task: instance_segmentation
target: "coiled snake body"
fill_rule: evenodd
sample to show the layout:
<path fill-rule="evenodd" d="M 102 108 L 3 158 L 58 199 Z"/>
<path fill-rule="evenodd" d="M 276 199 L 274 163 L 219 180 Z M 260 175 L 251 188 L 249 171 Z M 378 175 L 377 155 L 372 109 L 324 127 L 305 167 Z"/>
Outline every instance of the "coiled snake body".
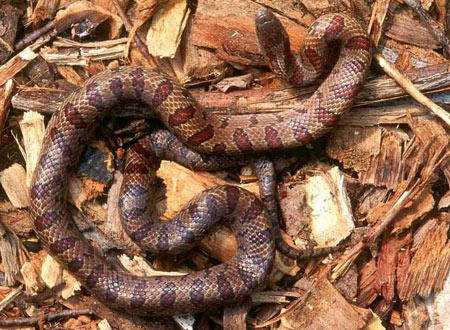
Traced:
<path fill-rule="evenodd" d="M 172 157 L 183 162 L 191 153 L 198 161 L 219 167 L 233 161 L 233 156 L 297 147 L 325 134 L 351 105 L 365 78 L 371 58 L 371 44 L 365 32 L 353 19 L 341 14 L 329 14 L 313 23 L 300 56 L 290 55 L 287 36 L 280 23 L 269 10 L 262 10 L 257 14 L 256 25 L 261 47 L 273 70 L 297 85 L 309 83 L 319 75 L 325 64 L 327 43 L 337 40 L 341 45 L 340 56 L 333 70 L 312 97 L 287 112 L 249 115 L 214 115 L 201 110 L 187 91 L 167 76 L 155 70 L 139 67 L 123 67 L 103 72 L 88 80 L 80 89 L 69 96 L 48 126 L 43 146 L 30 191 L 32 216 L 37 234 L 50 252 L 104 302 L 123 311 L 149 315 L 171 315 L 205 310 L 210 307 L 236 301 L 263 284 L 273 264 L 274 252 L 273 227 L 263 204 L 249 192 L 233 186 L 218 187 L 205 191 L 182 210 L 173 221 L 160 223 L 149 217 L 148 195 L 154 184 L 158 156 L 171 151 L 161 149 L 161 141 L 173 141 L 171 147 L 184 143 Z M 155 131 L 152 139 L 146 139 L 132 146 L 128 152 L 120 206 L 125 228 L 132 238 L 154 252 L 182 249 L 200 238 L 219 220 L 229 224 L 238 240 L 238 252 L 230 261 L 211 268 L 184 276 L 138 277 L 116 271 L 92 248 L 70 224 L 66 205 L 67 177 L 96 123 L 119 101 L 137 100 L 154 109 L 162 122 L 174 134 Z M 188 146 L 195 150 L 177 153 Z"/>

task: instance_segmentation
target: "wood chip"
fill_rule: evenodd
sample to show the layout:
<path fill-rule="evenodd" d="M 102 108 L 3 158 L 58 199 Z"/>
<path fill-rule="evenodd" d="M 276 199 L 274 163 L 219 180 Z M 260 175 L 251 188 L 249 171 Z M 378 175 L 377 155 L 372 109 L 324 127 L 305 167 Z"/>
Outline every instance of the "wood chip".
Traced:
<path fill-rule="evenodd" d="M 58 262 L 53 258 L 49 255 L 47 255 L 42 266 L 41 273 L 41 277 L 45 283 L 49 288 L 51 288 L 61 283 L 62 283 L 63 279 L 62 268 Z"/>
<path fill-rule="evenodd" d="M 147 43 L 149 52 L 154 56 L 161 57 L 168 57 L 173 58 L 181 41 L 181 37 L 187 22 L 190 12 L 186 0 L 168 0 L 162 7 L 161 9 L 157 11 L 153 17 L 151 25 L 147 35 Z"/>
<path fill-rule="evenodd" d="M 416 295 L 423 297 L 427 297 L 430 293 L 442 290 L 444 284 L 447 277 L 450 266 L 450 244 L 448 240 L 447 233 L 449 229 L 449 214 L 445 213 L 441 213 L 438 217 L 430 220 L 421 228 L 422 233 L 416 235 L 416 241 L 415 243 L 417 250 L 411 261 L 406 280 L 401 288 L 399 288 L 399 295 L 402 300 L 408 300 L 412 298 Z"/>
<path fill-rule="evenodd" d="M 38 292 L 44 288 L 43 282 L 42 281 L 37 270 L 35 268 L 31 262 L 25 262 L 22 266 L 20 270 L 21 273 L 23 277 L 25 286 L 25 290 L 28 295 L 34 294 Z"/>
<path fill-rule="evenodd" d="M 30 206 L 29 202 L 28 189 L 26 185 L 26 174 L 25 170 L 22 165 L 16 163 L 12 165 L 8 168 L 0 172 L 0 182 L 8 197 L 13 206 L 17 208 L 24 208 Z"/>
<path fill-rule="evenodd" d="M 320 172 L 308 179 L 305 189 L 307 202 L 312 211 L 311 216 L 311 228 L 313 236 L 319 247 L 330 246 L 335 246 L 340 242 L 349 236 L 354 226 L 354 220 L 351 209 L 350 201 L 347 195 L 344 177 L 337 167 L 334 167 L 327 172 Z"/>
<path fill-rule="evenodd" d="M 22 132 L 26 159 L 26 168 L 27 172 L 26 179 L 26 185 L 29 186 L 31 182 L 32 177 L 39 158 L 41 147 L 44 137 L 45 132 L 44 121 L 44 116 L 38 113 L 34 112 L 26 112 L 23 117 L 19 124 Z"/>
<path fill-rule="evenodd" d="M 283 317 L 282 324 L 289 329 L 302 329 L 306 330 L 327 329 L 335 329 L 360 330 L 366 323 L 359 313 L 339 293 L 327 280 L 321 280 L 319 284 L 316 286 L 315 291 L 308 300 L 305 305 L 291 311 Z"/>

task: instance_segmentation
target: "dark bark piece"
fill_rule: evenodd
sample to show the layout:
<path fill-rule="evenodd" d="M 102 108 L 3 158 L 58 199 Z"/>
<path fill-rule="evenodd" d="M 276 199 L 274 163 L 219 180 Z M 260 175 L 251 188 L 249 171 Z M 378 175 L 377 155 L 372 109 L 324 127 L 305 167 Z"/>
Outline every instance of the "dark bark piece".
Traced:
<path fill-rule="evenodd" d="M 251 298 L 247 298 L 242 303 L 238 303 L 231 306 L 226 307 L 224 311 L 224 315 L 223 320 L 224 329 L 229 330 L 239 330 L 247 328 L 246 323 L 247 314 L 251 306 Z"/>
<path fill-rule="evenodd" d="M 356 265 L 352 265 L 346 273 L 335 282 L 335 288 L 344 296 L 347 301 L 353 301 L 357 294 L 358 288 L 358 273 Z"/>
<path fill-rule="evenodd" d="M 27 66 L 24 70 L 24 72 L 30 80 L 30 84 L 42 87 L 53 87 L 55 79 L 55 75 L 52 69 L 49 65 L 43 58 L 39 56 Z"/>
<path fill-rule="evenodd" d="M 86 177 L 102 183 L 110 183 L 114 177 L 113 170 L 111 164 L 113 164 L 113 157 L 111 151 L 108 150 L 106 146 L 97 144 L 95 145 L 89 145 L 83 153 L 81 162 L 78 168 L 77 172 L 84 177 Z"/>
<path fill-rule="evenodd" d="M 13 46 L 16 35 L 18 22 L 20 14 L 20 11 L 16 8 L 8 4 L 4 4 L 0 6 L 0 64 L 5 63 L 14 50 Z"/>

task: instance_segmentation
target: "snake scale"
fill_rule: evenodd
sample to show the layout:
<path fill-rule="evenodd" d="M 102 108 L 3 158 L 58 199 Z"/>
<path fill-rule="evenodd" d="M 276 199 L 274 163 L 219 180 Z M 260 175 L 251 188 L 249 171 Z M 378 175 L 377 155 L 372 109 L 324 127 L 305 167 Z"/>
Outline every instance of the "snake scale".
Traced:
<path fill-rule="evenodd" d="M 155 171 L 159 163 L 158 157 L 172 152 L 172 158 L 182 163 L 191 156 L 207 168 L 219 168 L 240 155 L 255 154 L 302 146 L 327 133 L 351 105 L 365 78 L 371 59 L 371 41 L 356 20 L 342 14 L 328 14 L 318 19 L 311 27 L 300 54 L 292 56 L 287 35 L 280 22 L 269 10 L 263 9 L 256 14 L 256 28 L 261 48 L 273 71 L 295 85 L 303 85 L 312 82 L 322 73 L 327 57 L 327 44 L 338 41 L 340 45 L 340 55 L 334 68 L 311 98 L 285 112 L 275 113 L 221 115 L 208 113 L 200 108 L 187 90 L 159 71 L 143 67 L 123 67 L 105 71 L 93 77 L 68 97 L 49 123 L 30 190 L 31 212 L 37 234 L 50 253 L 54 256 L 90 290 L 109 306 L 131 313 L 147 315 L 170 315 L 203 311 L 213 306 L 223 305 L 239 300 L 264 284 L 272 267 L 275 249 L 273 229 L 270 217 L 262 202 L 246 190 L 233 186 L 215 187 L 202 193 L 188 204 L 172 221 L 160 222 L 151 217 L 148 196 L 155 182 Z M 181 276 L 139 277 L 115 270 L 72 226 L 66 204 L 68 172 L 76 165 L 83 147 L 97 124 L 113 106 L 127 100 L 136 100 L 155 110 L 159 119 L 170 132 L 157 131 L 129 148 L 125 168 L 125 178 L 121 189 L 120 206 L 124 226 L 132 239 L 154 252 L 178 251 L 187 247 L 200 238 L 220 221 L 230 226 L 238 241 L 238 252 L 231 260 L 204 270 Z"/>

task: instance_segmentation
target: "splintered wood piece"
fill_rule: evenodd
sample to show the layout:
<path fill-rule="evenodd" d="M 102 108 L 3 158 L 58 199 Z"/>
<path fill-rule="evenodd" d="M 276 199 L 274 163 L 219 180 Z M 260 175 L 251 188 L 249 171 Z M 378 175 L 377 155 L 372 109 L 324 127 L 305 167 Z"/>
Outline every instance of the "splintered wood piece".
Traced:
<path fill-rule="evenodd" d="M 395 279 L 396 277 L 398 257 L 397 256 L 401 249 L 411 242 L 411 233 L 409 230 L 408 232 L 398 236 L 387 232 L 384 233 L 380 250 L 378 254 L 377 273 L 377 288 L 383 297 L 388 302 L 393 302 L 396 294 L 396 283 Z"/>
<path fill-rule="evenodd" d="M 23 291 L 23 285 L 21 285 L 16 288 L 14 288 L 11 290 L 9 292 L 0 302 L 0 311 L 1 311 L 11 302 L 12 302 L 21 295 L 22 295 Z M 12 286 L 14 283 L 9 284 Z"/>
<path fill-rule="evenodd" d="M 19 122 L 20 126 L 23 137 L 24 148 L 27 173 L 26 178 L 26 183 L 27 187 L 30 185 L 33 173 L 39 159 L 40 152 L 42 143 L 44 138 L 45 131 L 44 120 L 44 116 L 38 113 L 34 112 L 27 112 L 23 115 L 23 119 Z"/>
<path fill-rule="evenodd" d="M 335 329 L 358 330 L 363 328 L 366 323 L 363 316 L 350 304 L 346 300 L 333 286 L 328 280 L 322 279 L 317 285 L 305 304 L 302 305 L 287 312 L 281 320 L 283 325 L 289 329 L 302 329 L 306 330 L 325 329 Z M 363 310 L 364 314 L 371 313 L 367 310 Z"/>
<path fill-rule="evenodd" d="M 3 130 L 6 120 L 8 116 L 12 94 L 14 88 L 14 84 L 12 79 L 9 79 L 4 85 L 0 87 L 0 130 Z M 1 141 L 1 136 L 0 139 Z"/>
<path fill-rule="evenodd" d="M 41 277 L 44 282 L 47 286 L 47 287 L 51 288 L 62 283 L 63 281 L 63 268 L 54 258 L 47 254 L 42 265 L 41 270 Z"/>
<path fill-rule="evenodd" d="M 395 224 L 392 230 L 393 234 L 399 233 L 410 227 L 416 221 L 420 219 L 434 208 L 435 202 L 432 193 L 428 190 L 424 190 L 422 193 L 417 195 L 414 199 L 411 204 L 407 205 L 407 207 L 402 214 L 402 216 Z"/>
<path fill-rule="evenodd" d="M 229 261 L 235 254 L 238 248 L 236 239 L 230 229 L 226 227 L 221 226 L 215 230 L 209 235 L 202 239 L 198 244 L 199 247 L 211 256 L 220 261 L 223 262 Z"/>
<path fill-rule="evenodd" d="M 362 171 L 366 171 L 370 169 L 370 160 L 380 154 L 381 148 L 382 133 L 383 131 L 381 127 L 363 127 L 345 126 L 333 131 L 329 136 L 326 147 L 327 155 L 342 162 L 344 168 L 351 168 L 358 172 Z"/>
<path fill-rule="evenodd" d="M 375 186 L 385 186 L 386 188 L 395 190 L 400 182 L 403 173 L 402 162 L 402 154 L 405 146 L 410 138 L 407 133 L 400 129 L 393 130 L 385 129 L 382 132 L 382 136 L 381 141 L 372 141 L 376 144 L 379 143 L 380 148 L 379 153 L 370 156 L 372 156 L 369 162 L 369 167 L 360 171 L 359 176 L 362 184 L 372 184 Z"/>
<path fill-rule="evenodd" d="M 394 63 L 400 72 L 405 72 L 409 70 L 416 70 L 434 65 L 439 65 L 447 63 L 447 59 L 436 51 L 419 47 L 412 45 L 405 45 L 389 38 L 384 44 L 379 46 L 379 50 L 388 61 Z"/>
<path fill-rule="evenodd" d="M 181 269 L 170 271 L 159 271 L 152 268 L 148 263 L 148 261 L 139 256 L 136 256 L 131 259 L 125 255 L 120 255 L 119 259 L 127 271 L 134 275 L 141 276 L 165 276 L 163 275 L 171 276 L 175 276 L 186 275 L 190 271 L 187 269 Z"/>
<path fill-rule="evenodd" d="M 438 155 L 442 150 L 446 150 L 450 144 L 450 138 L 446 130 L 439 121 L 434 118 L 423 117 L 419 120 L 411 118 L 410 122 L 409 124 L 416 138 L 419 140 L 423 147 L 429 148 L 429 155 Z M 447 182 L 450 182 L 450 163 L 448 160 L 445 160 L 440 164 L 440 168 L 444 173 L 447 179 Z M 411 163 L 412 164 L 417 161 L 420 156 L 415 156 L 415 158 L 413 153 L 413 159 Z"/>
<path fill-rule="evenodd" d="M 297 3 L 293 2 L 285 1 L 262 0 L 257 2 L 266 7 L 271 8 L 274 12 L 278 12 L 283 14 L 283 15 L 291 20 L 299 22 L 303 25 L 310 26 L 315 20 L 317 16 L 315 12 L 311 11 L 311 8 L 305 8 Z M 335 1 L 328 2 L 332 11 L 336 11 L 332 6 L 335 2 Z M 317 1 L 311 1 L 311 3 L 317 3 Z M 305 1 L 302 2 L 305 4 Z"/>
<path fill-rule="evenodd" d="M 448 240 L 447 233 L 449 229 L 449 213 L 441 213 L 435 218 L 431 219 L 425 223 L 415 235 L 415 239 L 414 243 L 416 251 L 411 261 L 403 286 L 399 290 L 399 297 L 403 300 L 409 300 L 418 295 L 422 297 L 426 297 L 433 292 L 442 290 L 450 268 L 450 244 Z"/>
<path fill-rule="evenodd" d="M 74 68 L 70 66 L 66 66 L 58 65 L 57 68 L 59 74 L 67 81 L 74 85 L 76 85 L 80 86 L 84 81 L 84 79 L 78 74 Z"/>
<path fill-rule="evenodd" d="M 121 59 L 126 45 L 124 39 L 121 43 L 106 47 L 96 48 L 88 47 L 90 48 L 76 48 L 66 49 L 63 53 L 57 49 L 45 47 L 40 51 L 40 55 L 49 63 L 54 63 L 58 65 L 69 65 L 74 66 L 78 65 L 83 66 L 87 66 L 90 61 L 99 61 Z"/>
<path fill-rule="evenodd" d="M 378 126 L 384 124 L 390 124 L 394 125 L 403 124 L 409 124 L 411 116 L 413 118 L 426 115 L 428 112 L 424 107 L 413 105 L 402 105 L 400 106 L 396 106 L 357 108 L 351 110 L 345 113 L 337 125 L 340 126 L 350 126 L 363 127 Z M 355 131 L 355 135 L 361 135 Z M 333 136 L 333 131 L 329 136 Z M 327 149 L 329 144 L 327 143 Z"/>
<path fill-rule="evenodd" d="M 193 79 L 200 79 L 202 82 L 212 77 L 220 77 L 230 71 L 228 65 L 222 60 L 217 57 L 212 49 L 197 47 L 193 42 L 193 38 L 190 37 L 190 32 L 192 28 L 192 21 L 188 20 L 186 38 L 183 37 L 181 47 L 182 51 L 177 52 L 175 58 L 169 61 L 174 71 L 176 76 L 181 83 L 186 83 Z"/>
<path fill-rule="evenodd" d="M 231 89 L 246 89 L 250 84 L 253 80 L 253 75 L 251 73 L 243 75 L 234 77 L 226 78 L 222 80 L 218 83 L 216 85 L 217 88 L 224 93 L 225 93 Z"/>
<path fill-rule="evenodd" d="M 48 20 L 53 18 L 57 10 L 59 5 L 59 1 L 49 0 L 39 0 L 34 7 L 33 12 L 30 19 L 31 19 L 32 23 L 36 26 L 41 22 Z"/>
<path fill-rule="evenodd" d="M 323 0 L 319 1 L 313 0 L 302 0 L 302 3 L 307 11 L 315 17 L 319 17 L 326 14 L 331 13 L 337 13 L 337 12 L 346 14 L 350 16 L 354 16 L 359 19 L 355 12 L 355 5 L 352 0 L 352 2 L 344 0 Z M 272 7 L 271 3 L 276 1 L 267 0 L 266 2 L 271 9 Z M 298 6 L 293 7 L 295 8 Z M 298 7 L 303 8 L 299 6 Z"/>
<path fill-rule="evenodd" d="M 8 197 L 12 205 L 17 208 L 24 208 L 30 206 L 29 202 L 28 189 L 26 185 L 26 174 L 25 170 L 22 165 L 16 163 L 12 165 L 8 168 L 0 172 L 0 182 Z"/>
<path fill-rule="evenodd" d="M 143 254 L 142 250 L 134 243 L 126 233 L 122 226 L 119 210 L 119 197 L 120 189 L 123 179 L 123 175 L 118 170 L 114 174 L 114 180 L 108 192 L 107 203 L 107 210 L 105 222 L 99 227 L 105 234 L 105 236 L 111 239 L 119 248 L 124 250 L 131 255 L 138 255 Z"/>
<path fill-rule="evenodd" d="M 363 264 L 359 272 L 360 277 L 359 279 L 359 283 L 357 301 L 358 306 L 367 307 L 371 305 L 375 300 L 378 296 L 377 281 L 377 269 L 376 260 L 373 258 L 367 262 Z"/>
<path fill-rule="evenodd" d="M 430 31 L 418 17 L 411 17 L 408 12 L 404 11 L 404 12 L 397 10 L 394 15 L 391 15 L 390 23 L 384 31 L 385 35 L 397 41 L 414 45 L 428 49 L 436 49 L 440 47 L 440 42 Z"/>
<path fill-rule="evenodd" d="M 174 58 L 181 40 L 182 35 L 187 23 L 190 13 L 186 0 L 169 0 L 154 14 L 151 25 L 147 34 L 147 44 L 150 54 L 157 57 L 167 57 Z"/>
<path fill-rule="evenodd" d="M 126 31 L 130 33 L 129 34 L 126 48 L 124 54 L 124 58 L 128 57 L 130 47 L 132 40 L 134 40 L 140 52 L 136 52 L 144 64 L 153 67 L 157 66 L 154 58 L 150 55 L 142 37 L 137 31 L 140 27 L 143 24 L 149 19 L 150 19 L 159 6 L 163 1 L 161 0 L 153 0 L 138 2 L 137 5 L 137 17 L 133 17 L 133 25 L 124 10 L 117 0 L 113 0 L 112 3 L 114 6 L 125 27 Z M 132 49 L 132 58 L 134 57 Z"/>
<path fill-rule="evenodd" d="M 368 30 L 374 41 L 376 46 L 378 46 L 381 37 L 384 30 L 383 25 L 384 27 L 385 20 L 389 7 L 391 0 L 380 0 L 375 2 L 374 7 L 372 10 L 372 15 L 369 23 Z"/>
<path fill-rule="evenodd" d="M 2 263 L 4 275 L 3 285 L 12 286 L 16 283 L 15 279 L 20 270 L 21 266 L 20 255 L 20 243 L 18 237 L 5 226 L 4 224 L 0 223 L 0 254 L 2 259 Z M 0 311 L 1 311 L 3 307 L 0 307 Z"/>
<path fill-rule="evenodd" d="M 413 222 L 421 218 L 425 214 L 430 211 L 430 202 L 431 204 L 431 209 L 433 205 L 432 197 L 428 190 L 423 190 L 402 210 L 402 217 L 399 221 L 401 225 L 396 226 L 394 232 L 400 232 L 410 227 Z M 378 221 L 393 208 L 396 203 L 400 200 L 402 195 L 404 194 L 405 182 L 402 182 L 397 188 L 397 190 L 393 196 L 387 201 L 383 203 L 380 203 L 371 210 L 369 212 L 366 219 L 370 224 L 374 224 Z"/>

